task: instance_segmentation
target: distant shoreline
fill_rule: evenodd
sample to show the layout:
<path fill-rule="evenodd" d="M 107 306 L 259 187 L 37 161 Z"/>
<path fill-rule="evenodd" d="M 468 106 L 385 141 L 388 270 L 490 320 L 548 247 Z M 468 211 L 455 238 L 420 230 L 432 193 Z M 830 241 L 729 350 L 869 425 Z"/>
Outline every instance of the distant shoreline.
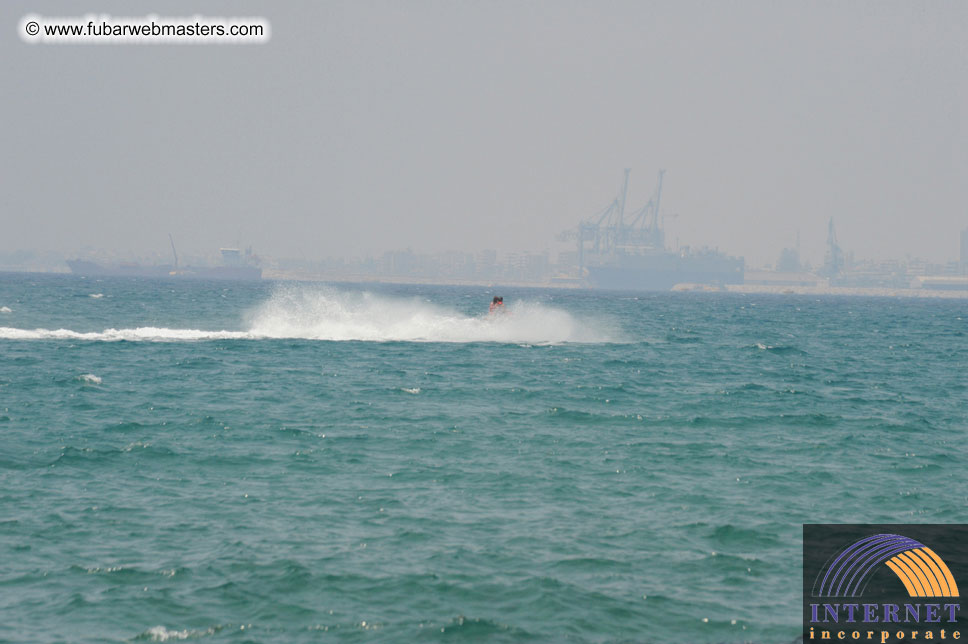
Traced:
<path fill-rule="evenodd" d="M 952 299 L 968 299 L 968 290 L 950 290 L 923 288 L 855 287 L 837 286 L 778 286 L 745 284 L 720 287 L 700 284 L 681 284 L 668 292 L 709 293 L 735 293 L 740 294 L 836 296 L 843 297 L 886 297 Z M 580 290 L 605 294 L 609 291 L 590 289 L 575 283 L 559 282 L 530 282 L 494 280 L 446 280 L 426 278 L 360 275 L 338 275 L 328 276 L 300 271 L 287 271 L 263 269 L 263 281 L 287 281 L 341 283 L 403 284 L 445 286 L 525 288 L 537 288 L 571 290 Z M 37 271 L 0 268 L 0 273 L 44 274 L 53 275 L 71 275 L 70 271 Z"/>
<path fill-rule="evenodd" d="M 811 295 L 834 296 L 937 298 L 946 299 L 968 299 L 968 290 L 908 289 L 877 287 L 805 286 L 779 286 L 746 284 L 721 287 L 698 284 L 682 284 L 667 292 L 694 292 L 787 295 Z M 329 277 L 313 274 L 290 271 L 281 271 L 266 269 L 264 273 L 264 279 L 316 282 L 345 283 L 370 283 L 490 287 L 494 286 L 578 290 L 601 293 L 609 292 L 587 288 L 575 283 L 466 280 L 443 280 L 426 278 L 357 276 L 349 275 Z"/>
<path fill-rule="evenodd" d="M 824 286 L 781 286 L 745 285 L 728 285 L 725 290 L 729 292 L 749 294 L 805 295 L 887 297 L 935 298 L 948 299 L 963 299 L 968 298 L 968 290 L 950 290 L 921 288 L 917 289 L 907 288 Z"/>

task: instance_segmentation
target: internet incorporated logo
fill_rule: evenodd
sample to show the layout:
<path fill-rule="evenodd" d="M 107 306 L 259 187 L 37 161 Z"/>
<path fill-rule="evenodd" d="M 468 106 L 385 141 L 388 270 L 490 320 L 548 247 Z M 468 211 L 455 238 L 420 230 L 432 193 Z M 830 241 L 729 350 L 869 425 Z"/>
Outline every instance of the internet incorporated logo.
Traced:
<path fill-rule="evenodd" d="M 957 585 L 947 565 L 934 551 L 916 540 L 896 534 L 878 534 L 860 540 L 845 548 L 836 556 L 817 581 L 815 597 L 856 597 L 861 595 L 869 579 L 878 566 L 883 563 L 893 571 L 902 582 L 910 597 L 959 597 Z"/>
<path fill-rule="evenodd" d="M 956 578 L 965 572 L 968 547 L 968 525 L 914 525 L 892 526 L 850 525 L 804 525 L 804 642 L 821 640 L 894 642 L 948 640 L 961 640 L 961 614 L 960 596 Z"/>

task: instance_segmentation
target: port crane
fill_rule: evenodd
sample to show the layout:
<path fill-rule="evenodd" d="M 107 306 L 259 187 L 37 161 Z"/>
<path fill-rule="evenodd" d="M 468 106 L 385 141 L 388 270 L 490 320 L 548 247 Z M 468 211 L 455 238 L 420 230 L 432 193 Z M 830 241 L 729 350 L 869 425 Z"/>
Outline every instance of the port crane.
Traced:
<path fill-rule="evenodd" d="M 579 223 L 578 227 L 559 236 L 560 241 L 576 240 L 580 275 L 584 270 L 586 253 L 602 257 L 613 256 L 618 253 L 635 253 L 644 249 L 665 250 L 664 232 L 659 218 L 664 170 L 659 170 L 656 187 L 650 200 L 641 208 L 626 215 L 626 208 L 630 169 L 625 169 L 623 183 L 619 194 L 609 205 L 594 218 Z"/>
<path fill-rule="evenodd" d="M 828 224 L 827 249 L 825 255 L 824 264 L 820 274 L 829 278 L 835 278 L 841 275 L 845 268 L 844 254 L 838 243 L 834 225 L 833 217 L 831 217 Z"/>

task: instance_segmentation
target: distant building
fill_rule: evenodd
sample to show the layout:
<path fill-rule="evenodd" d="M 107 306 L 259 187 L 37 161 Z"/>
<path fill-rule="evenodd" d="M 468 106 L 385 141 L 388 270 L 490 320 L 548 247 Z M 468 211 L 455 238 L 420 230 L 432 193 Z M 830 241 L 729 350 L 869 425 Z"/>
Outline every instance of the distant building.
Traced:
<path fill-rule="evenodd" d="M 830 218 L 828 226 L 827 249 L 825 255 L 824 264 L 820 272 L 822 276 L 832 279 L 841 275 L 845 269 L 845 260 L 843 252 L 837 242 L 833 219 L 834 218 Z"/>
<path fill-rule="evenodd" d="M 781 252 L 780 256 L 777 262 L 776 268 L 777 272 L 794 273 L 801 271 L 798 249 L 784 248 Z"/>
<path fill-rule="evenodd" d="M 960 272 L 963 274 L 968 275 L 968 227 L 961 232 L 960 239 Z"/>

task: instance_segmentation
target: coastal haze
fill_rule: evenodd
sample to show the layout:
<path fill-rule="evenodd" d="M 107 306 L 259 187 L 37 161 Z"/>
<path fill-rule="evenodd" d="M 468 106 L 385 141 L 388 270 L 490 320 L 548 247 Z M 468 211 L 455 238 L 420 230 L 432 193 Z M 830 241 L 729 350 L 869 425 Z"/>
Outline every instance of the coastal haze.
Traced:
<path fill-rule="evenodd" d="M 94 4 L 2 3 L 0 146 L 0 642 L 496 642 L 782 644 L 801 641 L 806 524 L 875 523 L 914 540 L 904 524 L 968 525 L 968 385 L 968 193 L 965 125 L 968 3 L 575 2 L 419 1 L 321 3 L 175 2 L 159 5 L 91 0 Z M 270 30 L 191 44 L 111 42 L 89 31 L 128 18 L 126 24 L 266 25 Z M 960 531 L 929 544 L 964 589 Z M 87 44 L 53 44 L 56 15 L 73 18 Z M 956 634 L 925 609 L 920 631 Z"/>
<path fill-rule="evenodd" d="M 651 198 L 659 169 L 666 170 L 662 206 L 667 246 L 711 247 L 745 259 L 747 268 L 774 265 L 782 249 L 800 244 L 801 258 L 816 267 L 823 264 L 828 222 L 833 217 L 840 245 L 859 259 L 918 258 L 941 264 L 959 259 L 958 235 L 968 224 L 968 95 L 968 6 L 959 2 L 814 4 L 734 3 L 328 3 L 165 3 L 100 2 L 88 4 L 10 2 L 0 9 L 8 37 L 1 39 L 3 102 L 0 204 L 3 220 L 0 250 L 9 266 L 28 251 L 65 270 L 62 259 L 87 255 L 157 263 L 170 262 L 169 232 L 186 262 L 215 257 L 220 247 L 251 247 L 266 263 L 380 256 L 388 251 L 547 253 L 552 261 L 575 246 L 559 234 L 600 213 L 621 191 L 623 168 L 633 168 L 627 203 L 636 209 Z M 26 14 L 264 16 L 273 27 L 265 45 L 30 45 L 14 35 L 17 22 Z"/>

